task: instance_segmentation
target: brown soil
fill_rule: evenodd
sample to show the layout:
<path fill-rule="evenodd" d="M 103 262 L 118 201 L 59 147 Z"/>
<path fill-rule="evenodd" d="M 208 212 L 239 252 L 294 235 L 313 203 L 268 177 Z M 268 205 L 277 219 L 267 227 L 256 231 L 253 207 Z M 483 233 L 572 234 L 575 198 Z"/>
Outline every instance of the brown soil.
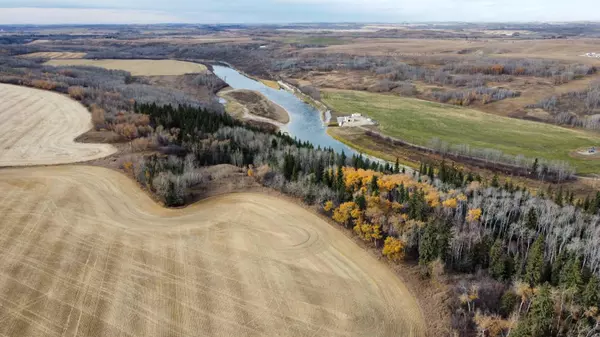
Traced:
<path fill-rule="evenodd" d="M 88 166 L 62 166 L 58 167 L 5 169 L 0 177 L 1 221 L 0 282 L 2 304 L 0 333 L 4 335 L 35 336 L 46 335 L 115 336 L 124 335 L 163 336 L 167 335 L 194 336 L 201 332 L 211 335 L 285 336 L 314 335 L 425 336 L 426 325 L 418 304 L 405 284 L 391 271 L 337 230 L 310 212 L 281 198 L 253 193 L 232 194 L 211 198 L 182 209 L 165 209 L 156 204 L 127 177 L 111 170 Z"/>
<path fill-rule="evenodd" d="M 0 160 L 0 166 L 24 166 L 61 164 L 85 161 L 103 157 L 113 154 L 117 150 L 114 146 L 106 144 L 86 144 L 74 142 L 74 138 L 86 132 L 92 128 L 91 115 L 83 105 L 65 96 L 53 92 L 11 85 L 0 84 L 0 106 L 6 107 L 0 110 Z"/>

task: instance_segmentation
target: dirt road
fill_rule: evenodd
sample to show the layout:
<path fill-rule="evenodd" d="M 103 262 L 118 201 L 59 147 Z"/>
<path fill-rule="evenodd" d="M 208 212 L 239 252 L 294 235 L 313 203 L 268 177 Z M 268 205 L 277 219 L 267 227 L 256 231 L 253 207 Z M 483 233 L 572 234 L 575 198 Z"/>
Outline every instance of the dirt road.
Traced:
<path fill-rule="evenodd" d="M 72 140 L 92 128 L 90 113 L 79 103 L 65 96 L 52 92 L 4 84 L 0 84 L 0 167 L 7 166 L 47 165 L 80 162 L 105 157 L 117 151 L 113 146 L 106 144 L 88 144 L 76 143 Z"/>
<path fill-rule="evenodd" d="M 424 336 L 424 323 L 416 301 L 397 276 L 337 230 L 313 214 L 292 203 L 261 194 L 233 194 L 210 199 L 179 210 L 165 209 L 156 204 L 126 176 L 104 168 L 81 166 L 1 169 L 0 181 L 0 335 L 9 336 L 389 336 Z"/>

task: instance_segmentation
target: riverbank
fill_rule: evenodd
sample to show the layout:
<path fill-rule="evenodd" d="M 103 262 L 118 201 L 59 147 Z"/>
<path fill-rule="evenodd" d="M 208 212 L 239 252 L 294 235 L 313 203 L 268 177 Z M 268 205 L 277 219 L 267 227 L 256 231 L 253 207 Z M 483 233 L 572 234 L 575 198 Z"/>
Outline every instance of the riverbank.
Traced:
<path fill-rule="evenodd" d="M 369 157 L 388 162 L 393 163 L 398 159 L 400 164 L 410 171 L 419 169 L 419 164 L 413 160 L 411 160 L 404 154 L 397 151 L 390 151 L 389 147 L 384 147 L 379 143 L 365 136 L 364 131 L 358 128 L 340 127 L 335 126 L 333 127 L 328 127 L 326 132 L 329 136 L 366 155 Z"/>
<path fill-rule="evenodd" d="M 325 124 L 329 123 L 331 116 L 329 109 L 324 103 L 320 102 L 305 94 L 297 87 L 289 83 L 288 83 L 281 80 L 277 82 L 280 86 L 282 88 L 292 93 L 301 100 L 307 104 L 312 106 L 319 111 L 321 118 L 322 122 Z"/>
<path fill-rule="evenodd" d="M 344 152 L 350 156 L 359 154 L 358 152 L 327 134 L 322 115 L 315 105 L 308 104 L 295 95 L 293 87 L 288 86 L 288 90 L 276 90 L 267 86 L 263 83 L 255 80 L 232 68 L 216 65 L 212 65 L 213 72 L 230 86 L 234 89 L 241 89 L 252 90 L 260 93 L 266 97 L 270 101 L 286 110 L 289 115 L 290 122 L 281 127 L 281 131 L 286 132 L 299 140 L 311 142 L 315 147 L 330 148 L 337 152 Z"/>
<path fill-rule="evenodd" d="M 233 89 L 231 90 L 223 90 L 219 92 L 218 96 L 227 100 L 226 110 L 235 117 L 243 119 L 250 118 L 261 117 L 261 121 L 274 122 L 279 126 L 289 123 L 290 119 L 288 112 L 282 107 L 271 101 L 262 94 L 256 91 L 244 89 Z"/>

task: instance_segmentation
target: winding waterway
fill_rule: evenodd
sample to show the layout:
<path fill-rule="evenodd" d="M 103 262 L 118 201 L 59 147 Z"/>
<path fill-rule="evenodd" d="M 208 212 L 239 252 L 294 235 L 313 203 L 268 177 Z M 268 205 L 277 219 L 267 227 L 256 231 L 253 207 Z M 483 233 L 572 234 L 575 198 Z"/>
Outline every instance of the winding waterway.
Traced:
<path fill-rule="evenodd" d="M 294 94 L 284 90 L 276 90 L 243 75 L 234 69 L 223 66 L 213 66 L 214 73 L 234 89 L 245 89 L 258 91 L 264 95 L 270 100 L 284 108 L 290 116 L 290 122 L 280 128 L 282 131 L 287 132 L 292 136 L 304 141 L 310 141 L 315 147 L 320 146 L 323 148 L 329 147 L 338 152 L 344 151 L 348 155 L 357 154 L 353 149 L 329 136 L 326 132 L 326 126 L 321 119 L 321 114 L 317 109 L 297 98 Z"/>

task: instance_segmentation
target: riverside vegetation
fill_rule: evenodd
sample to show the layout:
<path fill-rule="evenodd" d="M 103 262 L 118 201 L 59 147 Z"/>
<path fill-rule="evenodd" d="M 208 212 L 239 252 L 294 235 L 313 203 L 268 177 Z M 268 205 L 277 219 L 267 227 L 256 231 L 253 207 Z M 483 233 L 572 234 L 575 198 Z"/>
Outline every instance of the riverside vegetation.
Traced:
<path fill-rule="evenodd" d="M 165 91 L 140 83 L 125 72 L 86 68 L 50 68 L 30 60 L 3 60 L 1 71 L 2 81 L 68 93 L 93 109 L 93 104 L 104 113 L 95 115 L 95 124 L 99 128 L 131 123 L 136 132 L 124 132 L 134 142 L 147 144 L 144 149 L 154 151 L 134 161 L 123 163 L 123 168 L 168 206 L 181 206 L 188 201 L 189 188 L 206 181 L 202 166 L 226 163 L 242 167 L 260 183 L 320 207 L 324 213 L 381 252 L 392 263 L 417 261 L 424 276 L 447 282 L 454 291 L 450 305 L 453 331 L 458 335 L 513 336 L 591 336 L 598 332 L 600 296 L 599 291 L 600 194 L 588 200 L 576 200 L 570 192 L 559 190 L 536 195 L 509 183 L 500 186 L 497 179 L 486 181 L 476 175 L 466 174 L 452 166 L 423 164 L 418 173 L 406 174 L 398 165 L 382 164 L 357 156 L 348 157 L 328 149 L 321 149 L 279 133 L 265 132 L 232 119 L 217 106 L 196 101 L 176 91 Z"/>
<path fill-rule="evenodd" d="M 597 331 L 600 300 L 598 278 L 600 271 L 600 230 L 600 193 L 590 200 L 576 200 L 570 192 L 559 190 L 537 195 L 510 183 L 500 187 L 496 178 L 489 181 L 444 164 L 437 167 L 424 163 L 419 173 L 405 174 L 399 165 L 382 164 L 357 156 L 350 157 L 275 133 L 268 133 L 249 127 L 222 114 L 215 114 L 204 109 L 182 106 L 176 107 L 152 105 L 137 105 L 137 113 L 149 115 L 153 142 L 176 155 L 150 155 L 126 164 L 139 182 L 155 193 L 168 205 L 184 205 L 188 188 L 203 181 L 201 166 L 226 163 L 245 168 L 248 174 L 264 185 L 302 199 L 305 203 L 320 205 L 322 212 L 376 248 L 393 263 L 404 261 L 417 261 L 424 276 L 442 280 L 448 277 L 454 295 L 450 304 L 453 330 L 464 337 L 478 331 L 483 336 L 586 336 Z"/>

